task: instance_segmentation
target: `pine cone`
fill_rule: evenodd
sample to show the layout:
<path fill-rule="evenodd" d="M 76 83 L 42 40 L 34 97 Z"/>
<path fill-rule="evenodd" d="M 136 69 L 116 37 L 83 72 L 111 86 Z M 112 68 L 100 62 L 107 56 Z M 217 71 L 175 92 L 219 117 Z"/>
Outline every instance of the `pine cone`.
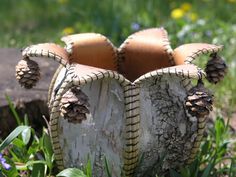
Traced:
<path fill-rule="evenodd" d="M 215 53 L 211 54 L 210 57 L 212 57 L 208 62 L 206 66 L 205 73 L 206 71 L 207 76 L 207 80 L 211 83 L 215 83 L 215 84 L 222 80 L 223 80 L 224 77 L 227 71 L 227 66 L 224 60 L 219 56 Z"/>
<path fill-rule="evenodd" d="M 213 108 L 212 109 L 213 100 L 213 96 L 204 86 L 203 82 L 200 80 L 199 80 L 197 85 L 191 89 L 188 93 L 185 104 L 188 111 L 192 116 L 201 117 L 208 115 Z"/>
<path fill-rule="evenodd" d="M 64 118 L 68 120 L 68 122 L 75 123 L 80 123 L 84 120 L 86 120 L 86 114 L 90 113 L 89 112 L 89 108 L 88 97 L 82 92 L 80 88 L 73 87 L 65 93 L 62 97 L 60 105 L 61 114 Z"/>
<path fill-rule="evenodd" d="M 25 59 L 20 60 L 16 66 L 16 78 L 21 86 L 27 89 L 31 89 L 32 87 L 36 85 L 36 84 L 40 78 L 40 70 L 38 65 L 35 61 L 31 60 L 28 58 L 23 58 Z"/>

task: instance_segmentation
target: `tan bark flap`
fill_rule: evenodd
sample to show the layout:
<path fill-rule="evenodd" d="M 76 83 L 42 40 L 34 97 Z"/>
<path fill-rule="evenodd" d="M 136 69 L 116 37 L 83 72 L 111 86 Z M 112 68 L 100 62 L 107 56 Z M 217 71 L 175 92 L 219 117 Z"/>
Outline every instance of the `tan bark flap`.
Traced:
<path fill-rule="evenodd" d="M 76 34 L 68 36 L 62 37 L 64 38 L 60 39 L 66 43 L 66 49 L 69 54 L 70 54 L 69 58 L 71 63 L 77 63 L 96 67 L 106 69 L 117 71 L 117 63 L 116 50 L 112 43 L 104 36 L 100 34 L 92 33 L 84 33 L 82 34 Z"/>
<path fill-rule="evenodd" d="M 136 33 L 132 35 L 120 46 L 119 55 L 119 72 L 125 75 L 128 79 L 133 80 L 146 73 L 150 71 L 164 67 L 168 67 L 174 65 L 172 58 L 172 50 L 170 46 L 168 38 L 167 33 L 163 28 L 152 28 L 150 29 L 144 30 Z"/>
<path fill-rule="evenodd" d="M 22 56 L 25 57 L 44 57 L 51 58 L 57 61 L 63 65 L 65 66 L 68 62 L 68 55 L 65 49 L 58 45 L 53 43 L 44 43 L 40 44 L 32 45 L 26 48 L 22 51 Z"/>
<path fill-rule="evenodd" d="M 136 80 L 135 83 L 137 83 L 150 78 L 157 77 L 161 77 L 166 75 L 171 76 L 175 76 L 192 79 L 200 79 L 203 77 L 205 77 L 205 75 L 204 71 L 199 68 L 195 65 L 191 64 L 184 64 L 182 65 L 181 65 L 170 67 L 160 69 L 152 71 L 152 72 L 147 73 Z"/>
<path fill-rule="evenodd" d="M 186 63 L 192 63 L 192 61 L 196 59 L 199 55 L 213 53 L 217 52 L 221 50 L 223 46 L 219 46 L 211 44 L 203 43 L 192 43 L 188 44 L 182 45 L 175 49 L 173 54 L 176 65 L 178 65 Z"/>
<path fill-rule="evenodd" d="M 78 64 L 74 64 L 72 68 L 73 68 L 74 71 L 71 72 L 75 74 L 73 81 L 74 80 L 74 85 L 82 85 L 98 80 L 106 78 L 114 79 L 118 80 L 121 85 L 131 84 L 130 83 L 125 77 L 115 71 L 109 70 L 93 67 L 86 65 Z"/>

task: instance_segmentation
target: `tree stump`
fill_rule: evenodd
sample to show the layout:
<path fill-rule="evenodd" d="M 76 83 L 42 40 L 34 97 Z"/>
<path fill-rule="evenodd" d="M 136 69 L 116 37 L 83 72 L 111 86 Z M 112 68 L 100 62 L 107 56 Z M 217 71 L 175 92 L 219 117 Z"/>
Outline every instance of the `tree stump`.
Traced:
<path fill-rule="evenodd" d="M 34 88 L 30 90 L 25 89 L 20 87 L 15 78 L 15 66 L 18 62 L 21 57 L 21 53 L 20 49 L 15 49 L 11 48 L 9 49 L 0 49 L 0 63 L 1 61 L 0 70 L 0 123 L 0 137 L 4 137 L 8 135 L 10 131 L 16 127 L 16 121 L 11 112 L 8 105 L 5 95 L 8 95 L 12 100 L 21 118 L 23 118 L 25 114 L 28 116 L 30 124 L 33 127 L 40 130 L 40 128 L 46 123 L 42 118 L 43 114 L 47 119 L 49 116 L 47 102 L 48 88 L 52 77 L 58 65 L 57 63 L 53 62 L 43 59 L 38 62 L 41 68 L 41 82 Z"/>
<path fill-rule="evenodd" d="M 162 28 L 152 28 L 135 33 L 128 37 L 118 49 L 104 36 L 94 33 L 76 34 L 61 38 L 66 43 L 65 47 L 50 43 L 32 45 L 23 50 L 21 62 L 29 63 L 22 67 L 33 68 L 23 72 L 19 71 L 17 78 L 27 78 L 19 82 L 27 88 L 32 81 L 34 85 L 36 81 L 28 76 L 33 73 L 38 73 L 37 67 L 30 67 L 31 57 L 45 57 L 59 62 L 62 66 L 56 73 L 49 90 L 50 126 L 51 137 L 57 166 L 60 170 L 71 167 L 85 167 L 90 159 L 93 172 L 93 176 L 100 177 L 106 176 L 105 171 L 105 161 L 109 162 L 111 175 L 115 177 L 148 177 L 165 174 L 170 169 L 176 169 L 193 161 L 197 153 L 203 134 L 207 117 L 212 108 L 212 94 L 203 86 L 203 79 L 206 75 L 203 70 L 192 63 L 197 57 L 203 54 L 211 54 L 215 56 L 221 50 L 222 46 L 203 43 L 187 44 L 172 50 L 166 31 Z M 226 65 L 218 64 L 214 58 L 209 66 L 207 75 L 212 75 L 217 73 L 216 77 L 224 76 L 226 69 Z M 198 79 L 198 84 L 194 87 L 190 81 Z M 214 73 L 209 71 L 214 68 Z M 217 82 L 222 79 L 218 77 Z M 20 64 L 16 66 L 21 68 Z"/>

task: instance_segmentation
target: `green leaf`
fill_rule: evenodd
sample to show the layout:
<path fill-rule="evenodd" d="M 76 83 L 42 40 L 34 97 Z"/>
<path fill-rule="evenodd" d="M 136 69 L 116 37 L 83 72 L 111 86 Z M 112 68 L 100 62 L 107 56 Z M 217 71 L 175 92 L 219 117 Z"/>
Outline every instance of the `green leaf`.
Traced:
<path fill-rule="evenodd" d="M 13 144 L 18 147 L 20 148 L 24 148 L 25 146 L 25 145 L 22 139 L 18 138 L 16 138 L 12 141 L 12 145 Z"/>
<path fill-rule="evenodd" d="M 25 145 L 27 145 L 29 143 L 31 136 L 31 131 L 30 127 L 22 131 L 21 136 L 22 134 L 22 139 Z"/>
<path fill-rule="evenodd" d="M 217 157 L 221 159 L 227 151 L 227 147 L 230 142 L 224 142 L 220 147 L 216 147 L 218 148 L 217 151 Z"/>
<path fill-rule="evenodd" d="M 215 133 L 216 143 L 217 147 L 219 147 L 222 140 L 223 142 L 225 134 L 226 127 L 223 119 L 221 118 L 217 118 L 215 124 Z"/>
<path fill-rule="evenodd" d="M 37 153 L 37 151 L 39 151 L 40 150 L 39 145 L 37 142 L 36 143 L 34 138 L 33 142 L 28 149 L 27 154 L 29 154 L 29 155 L 33 154 L 33 155 Z"/>
<path fill-rule="evenodd" d="M 191 173 L 190 174 L 190 169 L 186 167 L 187 168 L 182 168 L 180 169 L 180 173 L 182 177 L 189 177 Z"/>
<path fill-rule="evenodd" d="M 236 165 L 235 162 L 236 159 L 231 159 L 231 162 L 229 172 L 229 177 L 235 177 L 235 169 L 234 165 Z"/>
<path fill-rule="evenodd" d="M 30 166 L 36 164 L 42 164 L 47 165 L 46 161 L 42 160 L 39 160 L 35 161 L 28 161 L 26 164 L 26 166 Z"/>
<path fill-rule="evenodd" d="M 0 172 L 2 169 L 2 172 L 4 176 L 5 177 L 19 177 L 19 174 L 16 168 L 15 164 L 12 160 L 12 159 L 7 156 L 3 157 L 7 160 L 6 161 L 11 167 L 9 170 L 3 169 L 0 168 L 1 169 Z"/>
<path fill-rule="evenodd" d="M 16 111 L 14 106 L 9 96 L 7 95 L 5 95 L 5 97 L 7 101 L 11 111 L 13 114 L 16 121 L 19 126 L 20 124 L 21 126 L 22 122 L 17 112 Z"/>
<path fill-rule="evenodd" d="M 3 173 L 3 177 L 19 177 L 19 174 L 15 168 L 13 170 L 13 168 L 9 170 L 8 170 L 3 169 L 2 173 L 3 171 L 2 175 Z M 0 176 L 1 177 L 1 174 Z"/>
<path fill-rule="evenodd" d="M 1 151 L 11 143 L 20 133 L 26 129 L 30 128 L 27 126 L 19 126 L 13 130 L 0 145 L 0 151 Z"/>
<path fill-rule="evenodd" d="M 159 172 L 161 171 L 161 166 L 162 168 L 167 152 L 165 151 L 161 153 L 159 157 L 159 159 L 157 163 L 155 164 L 156 168 L 157 166 L 156 171 Z"/>
<path fill-rule="evenodd" d="M 53 150 L 50 137 L 45 131 L 44 129 L 43 136 L 42 145 L 43 147 L 42 148 L 45 152 L 47 155 L 51 157 L 53 154 Z"/>
<path fill-rule="evenodd" d="M 47 163 L 47 165 L 49 169 L 50 172 L 50 174 L 53 167 L 54 155 L 52 146 L 50 137 L 49 136 L 47 133 L 46 129 L 44 127 L 43 131 L 43 135 L 41 139 L 40 140 L 40 144 L 39 144 L 41 149 L 43 150 L 45 159 Z"/>
<path fill-rule="evenodd" d="M 189 168 L 190 172 L 190 175 L 191 173 L 193 177 L 197 177 L 198 175 L 198 174 L 200 163 L 198 158 L 197 158 L 190 164 Z"/>
<path fill-rule="evenodd" d="M 213 167 L 213 163 L 209 162 L 209 163 L 205 169 L 201 177 L 209 177 L 210 175 L 210 173 Z"/>
<path fill-rule="evenodd" d="M 173 177 L 182 177 L 179 173 L 172 169 L 170 169 L 170 176 Z"/>
<path fill-rule="evenodd" d="M 19 158 L 17 154 L 18 153 L 16 153 L 11 149 L 9 149 L 9 151 L 12 157 L 11 158 L 12 160 L 18 162 L 22 161 L 20 156 Z"/>
<path fill-rule="evenodd" d="M 41 163 L 35 163 L 34 165 L 33 163 L 33 168 L 31 176 L 34 177 L 45 177 L 46 175 L 45 165 Z"/>
<path fill-rule="evenodd" d="M 88 155 L 88 161 L 86 165 L 86 173 L 87 177 L 92 177 L 92 169 L 90 157 Z"/>
<path fill-rule="evenodd" d="M 110 168 L 107 160 L 105 156 L 105 166 L 106 172 L 108 177 L 112 177 L 110 170 Z"/>
<path fill-rule="evenodd" d="M 58 174 L 57 173 L 57 177 L 87 177 L 81 170 L 74 168 L 69 168 L 67 169 L 66 169 L 62 171 Z"/>
<path fill-rule="evenodd" d="M 209 153 L 209 140 L 206 140 L 201 149 L 201 156 L 205 155 Z"/>
<path fill-rule="evenodd" d="M 29 119 L 27 114 L 25 114 L 24 117 L 24 125 L 29 125 Z"/>
<path fill-rule="evenodd" d="M 4 177 L 1 171 L 0 172 L 0 177 Z"/>

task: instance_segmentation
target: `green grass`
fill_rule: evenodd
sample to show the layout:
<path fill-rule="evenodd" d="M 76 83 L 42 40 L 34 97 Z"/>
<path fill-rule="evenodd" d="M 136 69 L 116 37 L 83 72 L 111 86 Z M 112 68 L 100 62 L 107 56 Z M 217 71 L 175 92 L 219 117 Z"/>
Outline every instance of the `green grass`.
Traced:
<path fill-rule="evenodd" d="M 227 123 L 221 118 L 217 117 L 214 127 L 209 130 L 208 136 L 204 138 L 200 151 L 195 159 L 193 163 L 188 166 L 182 168 L 177 172 L 173 170 L 169 172 L 171 177 L 216 177 L 220 177 L 228 175 L 228 177 L 235 177 L 236 173 L 236 158 L 234 150 L 236 144 L 230 138 L 229 128 Z"/>
<path fill-rule="evenodd" d="M 33 129 L 27 125 L 27 121 L 23 121 L 12 106 L 11 109 L 15 116 L 17 122 L 20 120 L 18 127 L 4 140 L 0 142 L 0 152 L 6 160 L 6 163 L 10 164 L 11 168 L 7 171 L 0 163 L 0 176 L 9 176 L 14 177 L 23 176 L 44 177 L 48 176 L 48 177 L 57 175 L 59 177 L 92 177 L 93 173 L 90 159 L 88 155 L 88 162 L 83 169 L 69 168 L 58 173 L 58 171 L 54 162 L 54 156 L 48 131 L 44 128 L 43 131 L 42 136 L 38 137 Z M 213 127 L 208 129 L 207 134 L 203 139 L 203 142 L 201 146 L 200 151 L 193 162 L 186 166 L 180 167 L 180 169 L 172 169 L 167 172 L 166 176 L 175 177 L 224 177 L 222 176 L 232 177 L 236 177 L 236 142 L 232 139 L 232 135 L 229 129 L 228 122 L 225 122 L 223 118 L 219 117 L 218 116 Z M 104 168 L 107 177 L 112 177 L 111 175 L 109 162 L 105 158 L 104 163 Z M 158 177 L 164 177 L 163 175 Z"/>
<path fill-rule="evenodd" d="M 225 80 L 218 85 L 212 87 L 216 96 L 217 107 L 222 108 L 228 112 L 233 112 L 236 108 L 236 83 L 232 82 L 236 76 L 236 62 L 235 58 L 236 54 L 236 16 L 232 13 L 236 11 L 236 3 L 230 3 L 229 0 L 196 0 L 188 1 L 192 7 L 181 19 L 172 19 L 171 12 L 175 9 L 181 7 L 185 1 L 182 0 L 178 1 L 168 0 L 164 1 L 158 0 L 151 0 L 147 1 L 139 0 L 121 0 L 117 1 L 105 0 L 97 2 L 93 0 L 21 0 L 1 0 L 0 5 L 0 19 L 1 23 L 0 34 L 0 47 L 15 47 L 22 48 L 31 44 L 46 42 L 55 42 L 64 45 L 59 39 L 65 34 L 67 28 L 72 29 L 73 33 L 94 32 L 103 34 L 109 38 L 117 47 L 132 33 L 136 31 L 131 26 L 137 23 L 140 29 L 163 26 L 168 30 L 173 48 L 184 43 L 197 42 L 204 42 L 224 45 L 224 49 L 221 54 L 226 58 L 229 67 L 229 71 Z M 198 63 L 201 64 L 207 60 L 201 57 Z M 193 21 L 190 17 L 193 14 L 198 17 Z"/>

